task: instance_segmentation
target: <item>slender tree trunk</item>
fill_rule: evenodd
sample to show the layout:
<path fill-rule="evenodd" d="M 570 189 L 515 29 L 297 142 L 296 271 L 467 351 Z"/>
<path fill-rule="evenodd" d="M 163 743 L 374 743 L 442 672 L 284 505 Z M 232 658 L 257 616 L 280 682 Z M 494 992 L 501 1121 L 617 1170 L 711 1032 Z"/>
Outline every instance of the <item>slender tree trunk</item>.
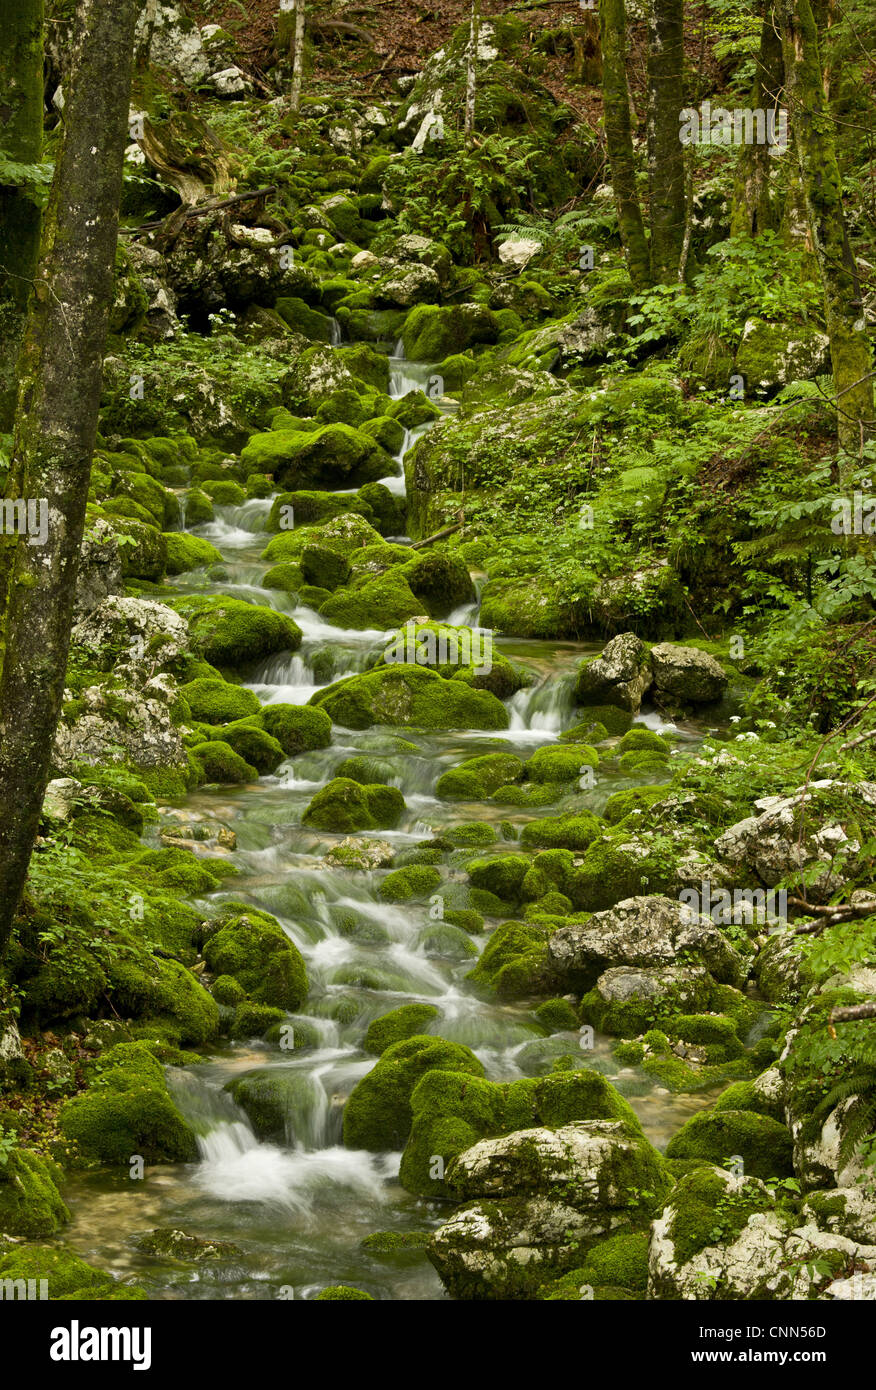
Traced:
<path fill-rule="evenodd" d="M 776 166 L 767 144 L 754 143 L 743 147 L 738 166 L 730 233 L 756 235 L 766 230 L 777 230 L 781 220 L 780 213 L 770 187 L 770 172 Z M 751 99 L 755 110 L 777 110 L 783 98 L 784 74 L 781 38 L 771 0 L 767 1 L 763 19 L 755 78 Z"/>
<path fill-rule="evenodd" d="M 71 80 L 65 108 L 63 139 L 46 216 L 34 298 L 23 349 L 13 452 L 30 499 L 41 499 L 40 513 L 48 519 L 44 545 L 17 538 L 5 614 L 6 643 L 0 685 L 0 822 L 0 956 L 5 949 L 28 869 L 49 773 L 53 740 L 61 707 L 100 396 L 103 360 L 112 295 L 123 157 L 127 136 L 134 24 L 140 0 L 79 0 Z"/>
<path fill-rule="evenodd" d="M 648 145 L 650 254 L 652 279 L 664 283 L 676 280 L 683 246 L 685 227 L 685 188 L 684 147 L 680 139 L 679 115 L 683 108 L 683 0 L 650 0 L 649 10 L 648 83 Z"/>
<path fill-rule="evenodd" d="M 480 25 L 478 0 L 472 0 L 470 23 L 470 34 L 468 51 L 464 129 L 465 138 L 468 143 L 472 141 L 475 129 L 476 88 L 477 82 L 477 59 Z"/>
<path fill-rule="evenodd" d="M 305 0 L 295 0 L 292 85 L 290 103 L 291 109 L 296 112 L 299 108 L 302 89 L 305 40 Z"/>
<path fill-rule="evenodd" d="M 870 349 L 866 331 L 857 270 L 846 232 L 843 211 L 841 178 L 823 83 L 817 32 L 809 0 L 778 0 L 787 95 L 791 108 L 792 137 L 801 172 L 812 239 L 821 274 L 838 414 L 838 441 L 848 469 L 849 456 L 859 454 L 864 439 L 872 430 L 874 400 Z"/>
<path fill-rule="evenodd" d="M 0 158 L 19 165 L 36 165 L 41 158 L 43 130 L 43 0 L 0 0 Z M 39 247 L 41 216 L 38 204 L 23 185 L 4 184 L 0 174 L 0 433 L 11 433 L 15 410 L 17 358 L 23 336 L 28 301 L 36 270 Z"/>
<path fill-rule="evenodd" d="M 625 250 L 630 277 L 638 289 L 650 283 L 650 256 L 636 183 L 636 170 L 632 141 L 629 94 L 626 75 L 626 40 L 624 0 L 600 0 L 600 36 L 603 58 L 603 95 L 605 132 L 621 238 Z"/>

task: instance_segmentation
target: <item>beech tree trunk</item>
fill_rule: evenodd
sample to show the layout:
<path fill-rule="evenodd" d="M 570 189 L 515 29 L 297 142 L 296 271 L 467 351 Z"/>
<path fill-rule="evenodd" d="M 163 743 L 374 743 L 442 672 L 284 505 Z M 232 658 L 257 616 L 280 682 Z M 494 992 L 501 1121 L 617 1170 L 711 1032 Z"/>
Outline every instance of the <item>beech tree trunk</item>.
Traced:
<path fill-rule="evenodd" d="M 626 73 L 626 35 L 624 0 L 600 0 L 600 37 L 603 59 L 603 96 L 605 133 L 621 239 L 625 252 L 630 276 L 636 288 L 644 288 L 650 281 L 650 255 L 636 182 L 635 162 L 632 141 L 629 94 Z"/>
<path fill-rule="evenodd" d="M 477 76 L 477 56 L 479 41 L 479 19 L 478 0 L 472 0 L 470 23 L 470 34 L 468 51 L 464 132 L 467 143 L 472 140 L 475 128 L 476 92 Z"/>
<path fill-rule="evenodd" d="M 305 0 L 295 0 L 293 48 L 293 60 L 292 83 L 290 102 L 291 109 L 296 112 L 299 108 L 302 90 L 305 37 Z"/>
<path fill-rule="evenodd" d="M 0 956 L 5 950 L 35 841 L 62 699 L 101 388 L 102 367 L 112 295 L 124 148 L 127 142 L 133 36 L 139 0 L 79 0 L 70 87 L 65 108 L 63 138 L 45 222 L 33 304 L 23 347 L 13 450 L 13 469 L 22 479 L 27 499 L 42 499 L 49 517 L 46 544 L 31 545 L 28 537 L 16 537 L 2 611 L 6 639 L 0 683 L 0 803 L 7 813 L 0 817 Z"/>
<path fill-rule="evenodd" d="M 683 0 L 651 0 L 649 8 L 648 83 L 648 161 L 649 183 L 650 265 L 652 279 L 662 283 L 676 281 L 685 234 L 685 184 L 684 147 L 680 139 L 679 115 L 683 108 Z"/>
<path fill-rule="evenodd" d="M 43 0 L 0 0 L 0 159 L 23 166 L 38 164 L 41 158 L 43 129 Z M 41 220 L 40 208 L 24 182 L 5 182 L 0 171 L 0 433 L 11 433 L 16 401 L 16 363 L 23 336 L 28 302 L 37 267 Z"/>
<path fill-rule="evenodd" d="M 744 147 L 741 153 L 734 194 L 731 230 L 732 235 L 747 233 L 754 236 L 766 230 L 777 230 L 781 221 L 780 211 L 770 186 L 770 174 L 776 163 L 767 144 L 754 143 Z M 751 99 L 753 108 L 767 112 L 778 109 L 784 97 L 784 71 L 781 39 L 771 0 L 767 0 L 762 23 L 759 51 Z"/>
<path fill-rule="evenodd" d="M 786 91 L 790 107 L 792 138 L 801 174 L 813 244 L 821 275 L 835 389 L 838 443 L 848 469 L 851 455 L 859 455 L 864 439 L 872 432 L 874 398 L 871 353 L 866 331 L 859 280 L 844 221 L 841 178 L 823 81 L 816 26 L 809 0 L 778 0 L 777 9 L 781 25 Z"/>

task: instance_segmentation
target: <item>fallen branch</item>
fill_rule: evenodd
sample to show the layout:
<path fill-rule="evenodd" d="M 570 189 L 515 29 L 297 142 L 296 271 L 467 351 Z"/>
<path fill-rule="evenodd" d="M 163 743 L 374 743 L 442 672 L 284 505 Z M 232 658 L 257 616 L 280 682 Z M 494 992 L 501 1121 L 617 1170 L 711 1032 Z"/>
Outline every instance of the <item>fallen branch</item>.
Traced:
<path fill-rule="evenodd" d="M 453 525 L 445 528 L 424 539 L 410 543 L 409 549 L 420 549 L 453 534 L 462 529 L 465 521 L 461 521 Z"/>
<path fill-rule="evenodd" d="M 830 1023 L 838 1022 L 855 1021 L 868 1018 L 876 1017 L 876 999 L 858 1005 L 841 1007 L 833 1010 L 830 1016 Z"/>

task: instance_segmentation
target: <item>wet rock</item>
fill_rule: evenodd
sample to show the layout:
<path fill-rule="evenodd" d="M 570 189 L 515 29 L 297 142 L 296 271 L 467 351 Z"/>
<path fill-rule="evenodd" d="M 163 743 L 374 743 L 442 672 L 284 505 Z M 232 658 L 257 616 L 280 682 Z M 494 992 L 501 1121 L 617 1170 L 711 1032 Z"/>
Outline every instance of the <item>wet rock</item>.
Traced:
<path fill-rule="evenodd" d="M 74 623 L 79 623 L 107 598 L 121 594 L 123 590 L 123 570 L 116 530 L 102 518 L 98 518 L 86 533 L 81 546 L 74 607 Z"/>
<path fill-rule="evenodd" d="M 508 238 L 501 243 L 498 249 L 499 260 L 502 264 L 511 266 L 519 270 L 524 268 L 542 249 L 542 242 L 529 238 Z"/>
<path fill-rule="evenodd" d="M 728 677 L 718 662 L 712 657 L 696 648 L 665 643 L 660 643 L 651 648 L 650 656 L 653 672 L 654 694 L 658 703 L 677 702 L 683 705 L 707 704 L 720 700 L 728 682 Z"/>
<path fill-rule="evenodd" d="M 239 1247 L 228 1241 L 216 1241 L 193 1235 L 172 1227 L 167 1226 L 156 1228 L 144 1235 L 137 1238 L 135 1243 L 140 1250 L 149 1255 L 195 1262 L 239 1257 L 242 1253 Z"/>
<path fill-rule="evenodd" d="M 552 936 L 549 945 L 549 956 L 554 970 L 563 977 L 573 978 L 587 987 L 609 966 L 631 966 L 648 968 L 670 966 L 681 956 L 688 962 L 705 967 L 720 982 L 738 985 L 744 974 L 743 961 L 726 937 L 707 916 L 694 916 L 680 903 L 666 896 L 627 898 L 606 911 L 596 913 L 583 923 L 559 928 Z"/>
<path fill-rule="evenodd" d="M 585 664 L 579 671 L 575 689 L 575 698 L 580 705 L 611 705 L 636 714 L 640 706 L 642 698 L 651 685 L 653 675 L 647 652 L 642 641 L 632 633 L 621 633 L 607 644 L 599 657 Z"/>
<path fill-rule="evenodd" d="M 811 379 L 830 370 L 829 337 L 811 324 L 774 323 L 752 318 L 745 323 L 740 344 L 736 354 L 735 370 L 744 377 L 749 392 L 772 392 L 795 381 Z"/>

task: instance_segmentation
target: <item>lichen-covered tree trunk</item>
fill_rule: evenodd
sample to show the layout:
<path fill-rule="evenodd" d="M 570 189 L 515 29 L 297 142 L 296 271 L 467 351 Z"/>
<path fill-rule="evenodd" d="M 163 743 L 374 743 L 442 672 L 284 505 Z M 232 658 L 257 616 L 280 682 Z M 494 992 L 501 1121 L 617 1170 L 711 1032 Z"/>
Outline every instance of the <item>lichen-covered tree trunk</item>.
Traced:
<path fill-rule="evenodd" d="M 649 38 L 647 67 L 648 77 L 648 142 L 650 265 L 652 279 L 667 284 L 677 278 L 685 231 L 685 186 L 684 147 L 680 139 L 679 115 L 683 108 L 683 0 L 650 0 L 648 19 Z"/>
<path fill-rule="evenodd" d="M 780 19 L 787 99 L 790 105 L 792 139 L 800 169 L 814 248 L 821 275 L 837 405 L 838 441 L 847 466 L 851 456 L 859 454 L 864 438 L 873 431 L 873 382 L 871 378 L 871 354 L 865 326 L 858 274 L 845 229 L 841 179 L 822 75 L 817 33 L 810 0 L 777 0 L 777 12 Z"/>
<path fill-rule="evenodd" d="M 464 129 L 466 140 L 470 142 L 474 136 L 475 124 L 477 73 L 477 58 L 479 43 L 479 11 L 478 0 L 472 0 L 470 20 L 470 28 L 467 65 Z"/>
<path fill-rule="evenodd" d="M 5 642 L 0 688 L 0 854 L 0 956 L 5 950 L 36 836 L 62 699 L 101 388 L 102 366 L 112 294 L 124 149 L 126 145 L 134 26 L 139 0 L 79 0 L 70 89 L 65 107 L 64 132 L 45 221 L 34 295 L 23 348 L 12 461 L 23 480 L 26 498 L 42 500 L 41 512 L 49 518 L 45 544 L 30 544 L 31 537 L 17 537 L 3 611 Z"/>
<path fill-rule="evenodd" d="M 43 0 L 0 0 L 0 160 L 6 165 L 31 166 L 40 162 L 43 130 Z M 17 357 L 23 335 L 27 306 L 37 265 L 41 218 L 39 208 L 21 173 L 14 183 L 0 168 L 0 433 L 11 433 L 16 397 L 15 377 Z"/>
<path fill-rule="evenodd" d="M 636 169 L 632 141 L 629 94 L 626 73 L 626 30 L 624 0 L 600 0 L 600 37 L 603 59 L 603 97 L 605 133 L 621 239 L 625 251 L 630 276 L 637 289 L 646 286 L 650 280 L 650 256 L 636 183 Z"/>
<path fill-rule="evenodd" d="M 768 144 L 756 142 L 742 147 L 734 192 L 731 233 L 757 235 L 765 230 L 777 230 L 781 221 L 781 212 L 770 185 L 770 174 L 777 166 Z M 751 97 L 753 108 L 767 112 L 778 108 L 783 100 L 784 74 L 781 40 L 772 3 L 768 0 L 764 11 L 755 76 Z"/>

